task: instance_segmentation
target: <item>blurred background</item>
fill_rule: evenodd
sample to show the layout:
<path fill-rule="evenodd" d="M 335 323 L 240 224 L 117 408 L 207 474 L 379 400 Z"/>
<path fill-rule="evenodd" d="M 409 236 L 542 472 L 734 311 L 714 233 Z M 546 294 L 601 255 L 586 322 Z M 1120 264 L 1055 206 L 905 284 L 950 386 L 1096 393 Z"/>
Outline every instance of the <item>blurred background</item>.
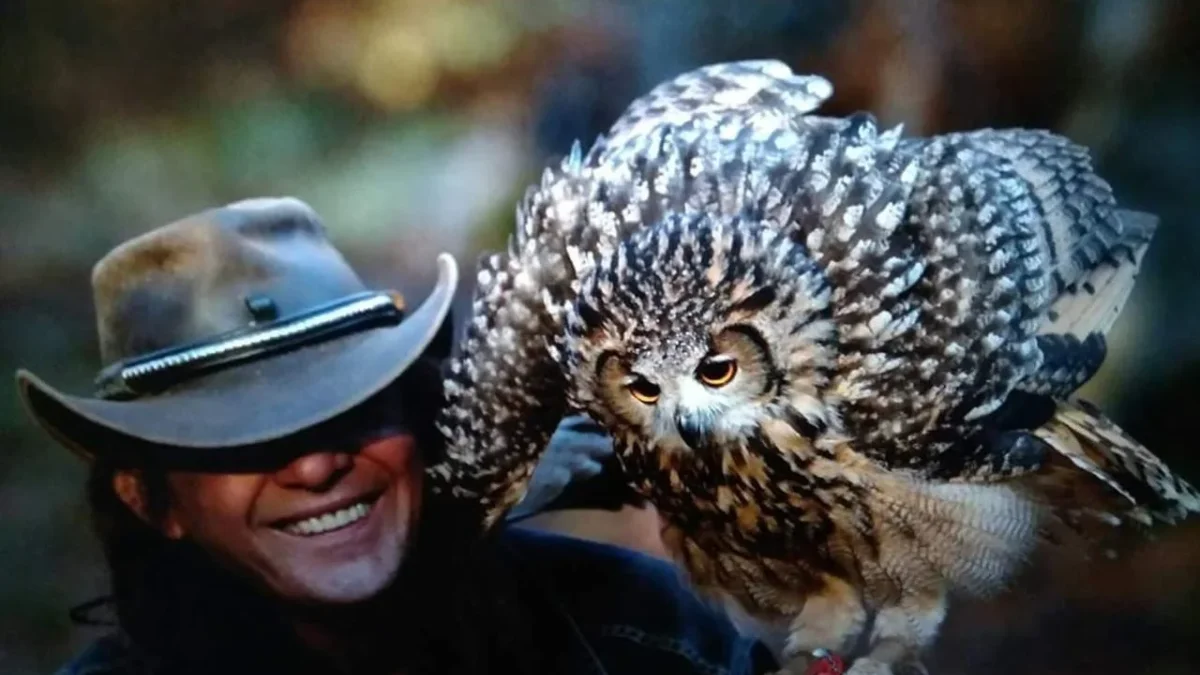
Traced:
<path fill-rule="evenodd" d="M 717 60 L 772 57 L 831 78 L 837 91 L 825 111 L 839 114 L 865 109 L 916 134 L 990 126 L 1049 127 L 1091 148 L 1101 171 L 1128 206 L 1157 212 L 1163 219 L 1134 296 L 1115 332 L 1107 365 L 1086 392 L 1194 483 L 1200 480 L 1192 419 L 1200 403 L 1200 134 L 1200 4 L 1192 0 L 905 0 L 726 2 L 711 0 L 482 2 L 467 0 L 210 0 L 201 3 L 172 0 L 5 0 L 0 12 L 0 371 L 26 367 L 73 392 L 87 392 L 97 363 L 88 275 L 91 264 L 121 240 L 201 209 L 250 196 L 291 194 L 320 211 L 335 241 L 369 281 L 421 297 L 433 283 L 435 254 L 449 250 L 469 272 L 479 252 L 501 245 L 510 228 L 515 201 L 545 163 L 605 130 L 632 98 L 686 69 Z M 1119 560 L 1032 571 L 1013 593 L 992 602 L 956 602 L 931 663 L 937 673 L 1200 673 L 1200 526 L 1171 529 Z M 98 633 L 69 623 L 67 608 L 106 591 L 106 581 L 83 506 L 83 466 L 36 431 L 7 385 L 0 399 L 0 672 L 49 673 Z"/>

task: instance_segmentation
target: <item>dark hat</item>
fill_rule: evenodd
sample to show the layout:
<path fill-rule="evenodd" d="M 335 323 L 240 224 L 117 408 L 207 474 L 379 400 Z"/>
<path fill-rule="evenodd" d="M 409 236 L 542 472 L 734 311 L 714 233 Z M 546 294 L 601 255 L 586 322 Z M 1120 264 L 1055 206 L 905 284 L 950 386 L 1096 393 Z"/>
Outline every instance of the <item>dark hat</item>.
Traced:
<path fill-rule="evenodd" d="M 396 380 L 443 332 L 457 282 L 457 267 L 449 254 L 438 256 L 438 284 L 416 310 L 408 312 L 399 293 L 370 291 L 328 240 L 317 213 L 298 199 L 261 199 L 243 201 L 196 214 L 146 233 L 115 248 L 93 268 L 92 281 L 102 364 L 94 397 L 64 394 L 23 369 L 16 374 L 20 393 L 30 413 L 53 437 L 86 457 L 139 451 L 189 455 L 188 465 L 222 453 L 217 450 L 265 444 L 324 422 L 368 399 Z"/>

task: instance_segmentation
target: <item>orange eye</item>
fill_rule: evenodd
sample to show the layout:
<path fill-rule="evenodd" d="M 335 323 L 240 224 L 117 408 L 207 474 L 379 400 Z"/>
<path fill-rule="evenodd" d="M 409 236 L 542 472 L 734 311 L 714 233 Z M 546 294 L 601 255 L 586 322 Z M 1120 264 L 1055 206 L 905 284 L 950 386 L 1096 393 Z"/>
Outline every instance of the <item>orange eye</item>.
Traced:
<path fill-rule="evenodd" d="M 716 360 L 705 360 L 697 370 L 697 375 L 701 382 L 710 387 L 722 387 L 729 383 L 735 376 L 737 372 L 737 365 L 735 360 L 727 358 Z"/>
<path fill-rule="evenodd" d="M 643 404 L 652 405 L 658 400 L 661 392 L 658 386 L 641 377 L 639 377 L 628 384 L 628 388 L 632 396 Z"/>

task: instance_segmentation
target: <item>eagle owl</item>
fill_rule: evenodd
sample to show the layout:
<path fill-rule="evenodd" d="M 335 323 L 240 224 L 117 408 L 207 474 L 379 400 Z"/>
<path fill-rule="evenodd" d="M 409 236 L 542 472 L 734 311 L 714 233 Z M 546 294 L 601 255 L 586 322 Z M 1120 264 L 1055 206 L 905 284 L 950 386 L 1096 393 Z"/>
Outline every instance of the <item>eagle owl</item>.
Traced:
<path fill-rule="evenodd" d="M 1000 590 L 1040 541 L 1100 541 L 1120 523 L 1173 522 L 1200 508 L 1198 493 L 1092 406 L 1070 398 L 1105 358 L 1105 335 L 1125 303 L 1156 224 L 1155 217 L 1117 208 L 1109 186 L 1094 173 L 1087 152 L 1058 135 L 1030 130 L 984 130 L 918 139 L 880 128 L 868 113 L 838 119 L 814 113 L 833 89 L 822 77 L 795 75 L 779 61 L 716 64 L 681 75 L 639 98 L 586 154 L 578 147 L 529 191 L 517 210 L 518 226 L 507 252 L 481 261 L 471 325 L 446 381 L 447 404 L 438 423 L 448 442 L 444 460 L 429 469 L 435 491 L 467 501 L 487 528 L 520 498 L 545 443 L 565 413 L 583 410 L 610 430 L 627 477 L 663 514 L 666 542 L 696 588 L 721 601 L 798 664 L 817 648 L 854 654 L 853 674 L 920 668 L 919 652 L 935 638 L 951 590 L 985 594 Z"/>

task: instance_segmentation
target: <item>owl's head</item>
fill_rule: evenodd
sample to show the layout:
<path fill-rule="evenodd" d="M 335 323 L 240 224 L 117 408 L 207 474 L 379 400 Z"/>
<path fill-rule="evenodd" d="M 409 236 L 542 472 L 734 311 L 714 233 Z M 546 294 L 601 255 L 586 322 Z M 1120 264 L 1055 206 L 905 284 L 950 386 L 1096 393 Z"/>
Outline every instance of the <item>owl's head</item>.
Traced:
<path fill-rule="evenodd" d="M 700 453 L 749 436 L 765 421 L 782 419 L 810 438 L 827 426 L 831 413 L 823 395 L 834 361 L 829 284 L 800 243 L 793 242 L 775 226 L 741 218 L 700 215 L 673 215 L 656 225 L 641 229 L 600 260 L 582 283 L 579 296 L 567 322 L 566 356 L 575 384 L 574 401 L 610 428 L 617 438 L 635 438 L 659 450 Z"/>

